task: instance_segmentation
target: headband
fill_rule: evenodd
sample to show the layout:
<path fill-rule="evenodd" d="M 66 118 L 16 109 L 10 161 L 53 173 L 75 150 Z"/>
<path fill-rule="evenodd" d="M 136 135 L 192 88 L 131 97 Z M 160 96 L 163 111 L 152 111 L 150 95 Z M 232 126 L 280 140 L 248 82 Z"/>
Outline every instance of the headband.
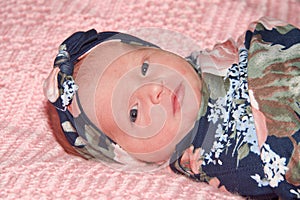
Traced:
<path fill-rule="evenodd" d="M 133 158 L 128 154 L 117 144 L 108 137 L 95 125 L 91 121 L 82 108 L 79 97 L 76 92 L 78 88 L 73 78 L 74 66 L 79 62 L 81 58 L 93 48 L 101 43 L 116 40 L 128 44 L 133 44 L 143 46 L 159 48 L 159 47 L 155 45 L 128 34 L 117 32 L 102 32 L 98 33 L 93 29 L 86 32 L 77 32 L 73 34 L 68 38 L 59 46 L 59 50 L 54 62 L 54 68 L 60 69 L 57 75 L 57 83 L 53 83 L 58 87 L 53 89 L 58 91 L 58 95 L 53 95 L 57 98 L 49 98 L 49 94 L 47 94 L 48 98 L 56 109 L 59 117 L 61 127 L 67 140 L 76 150 L 86 158 L 104 161 L 109 163 L 120 164 L 124 167 L 130 163 L 130 170 L 133 165 L 143 169 L 143 171 L 155 168 L 157 168 L 157 165 L 162 166 L 162 164 L 157 164 L 150 165 Z M 78 116 L 74 117 L 69 109 L 70 106 L 74 97 L 79 109 L 80 113 Z M 194 64 L 197 55 L 192 55 L 186 58 L 186 59 L 194 68 L 198 72 L 199 67 Z M 49 93 L 49 87 L 45 90 Z"/>

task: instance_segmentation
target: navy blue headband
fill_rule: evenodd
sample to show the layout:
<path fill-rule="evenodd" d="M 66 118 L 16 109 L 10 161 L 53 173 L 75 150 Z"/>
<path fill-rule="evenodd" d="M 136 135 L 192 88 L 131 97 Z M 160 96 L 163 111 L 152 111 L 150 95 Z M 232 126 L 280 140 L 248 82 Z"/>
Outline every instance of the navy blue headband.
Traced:
<path fill-rule="evenodd" d="M 126 34 L 118 32 L 103 32 L 97 33 L 97 31 L 93 29 L 86 32 L 77 32 L 73 34 L 63 42 L 60 46 L 59 53 L 54 62 L 54 66 L 59 66 L 60 70 L 67 75 L 73 75 L 74 64 L 78 61 L 78 58 L 87 52 L 92 48 L 101 43 L 108 40 L 113 40 L 117 39 L 124 43 L 132 44 L 133 43 L 139 44 L 145 46 L 149 46 L 158 47 L 158 46 L 140 39 L 131 35 Z M 61 54 L 63 51 L 68 53 L 68 56 L 64 54 Z"/>

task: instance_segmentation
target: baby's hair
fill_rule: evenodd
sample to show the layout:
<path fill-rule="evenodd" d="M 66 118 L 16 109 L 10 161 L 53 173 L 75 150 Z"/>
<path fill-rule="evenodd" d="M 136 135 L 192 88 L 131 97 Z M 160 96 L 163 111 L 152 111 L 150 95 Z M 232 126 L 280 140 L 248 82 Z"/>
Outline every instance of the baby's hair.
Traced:
<path fill-rule="evenodd" d="M 63 148 L 66 152 L 72 155 L 79 156 L 85 158 L 79 153 L 78 153 L 68 141 L 62 129 L 58 126 L 52 126 L 53 132 L 53 134 L 56 140 Z M 55 112 L 57 112 L 55 110 L 53 106 L 49 106 L 50 112 L 51 114 L 49 115 L 50 119 L 50 121 L 57 122 L 55 121 L 59 121 L 59 119 Z M 54 114 L 55 113 L 55 116 Z"/>

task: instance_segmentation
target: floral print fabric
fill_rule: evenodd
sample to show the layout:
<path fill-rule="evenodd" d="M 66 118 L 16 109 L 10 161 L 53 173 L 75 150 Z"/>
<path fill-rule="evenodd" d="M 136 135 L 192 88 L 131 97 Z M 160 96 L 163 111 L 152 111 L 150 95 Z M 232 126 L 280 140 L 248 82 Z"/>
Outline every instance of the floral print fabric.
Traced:
<path fill-rule="evenodd" d="M 230 49 L 226 52 L 238 52 L 239 60 L 227 69 L 227 75 L 221 77 L 213 74 L 203 73 L 204 84 L 203 99 L 204 112 L 200 114 L 198 133 L 190 147 L 182 151 L 182 156 L 170 165 L 173 171 L 184 174 L 197 181 L 203 181 L 228 191 L 255 198 L 271 198 L 279 196 L 284 199 L 295 199 L 300 198 L 300 110 L 300 30 L 290 25 L 267 20 L 263 18 L 257 23 L 251 25 L 245 35 L 244 45 Z M 254 117 L 253 107 L 260 112 L 265 120 L 266 130 L 258 131 Z"/>

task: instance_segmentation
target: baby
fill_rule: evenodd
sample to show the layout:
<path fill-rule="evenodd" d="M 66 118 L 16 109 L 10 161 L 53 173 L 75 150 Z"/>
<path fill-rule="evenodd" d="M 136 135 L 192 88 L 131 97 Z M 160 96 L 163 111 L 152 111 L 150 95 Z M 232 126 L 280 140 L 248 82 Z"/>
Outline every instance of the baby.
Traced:
<path fill-rule="evenodd" d="M 98 33 L 94 30 L 75 33 L 62 43 L 54 63 L 54 67 L 44 85 L 45 95 L 56 108 L 65 138 L 80 155 L 88 159 L 99 160 L 128 169 L 146 170 L 161 166 L 167 163 L 174 172 L 183 174 L 194 180 L 206 182 L 225 190 L 245 196 L 260 199 L 279 197 L 286 199 L 300 198 L 300 46 L 300 30 L 293 26 L 273 19 L 263 18 L 251 24 L 245 34 L 236 43 L 231 40 L 216 45 L 212 51 L 198 51 L 185 58 L 160 48 L 153 44 L 127 34 L 115 32 L 106 32 Z"/>

